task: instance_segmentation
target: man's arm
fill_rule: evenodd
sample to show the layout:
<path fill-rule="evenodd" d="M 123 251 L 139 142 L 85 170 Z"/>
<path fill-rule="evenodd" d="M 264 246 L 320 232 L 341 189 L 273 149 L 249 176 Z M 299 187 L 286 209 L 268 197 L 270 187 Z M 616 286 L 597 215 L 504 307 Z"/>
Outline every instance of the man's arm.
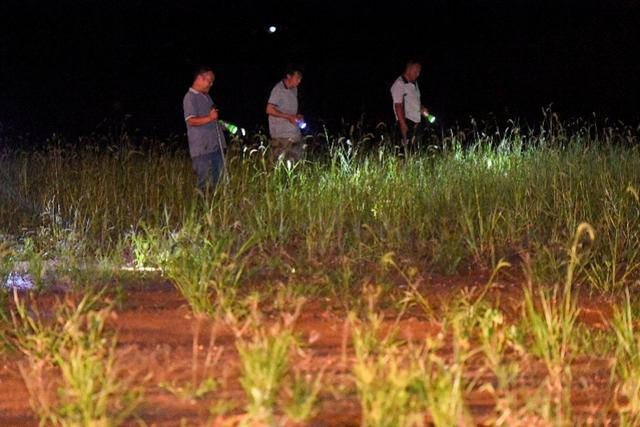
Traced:
<path fill-rule="evenodd" d="M 407 138 L 408 127 L 406 123 L 404 107 L 402 103 L 396 103 L 395 102 L 394 107 L 398 121 L 398 123 L 402 137 L 405 139 Z"/>
<path fill-rule="evenodd" d="M 408 128 L 405 117 L 404 100 L 405 93 L 404 90 L 404 85 L 400 79 L 397 79 L 394 83 L 391 88 L 391 94 L 393 102 L 394 111 L 398 121 L 398 125 L 403 139 L 407 139 Z"/>
<path fill-rule="evenodd" d="M 209 114 L 205 116 L 195 117 L 195 116 L 187 118 L 187 123 L 191 126 L 202 126 L 217 120 L 218 118 L 218 110 L 213 108 Z"/>
<path fill-rule="evenodd" d="M 268 103 L 266 109 L 266 114 L 272 116 L 285 119 L 295 126 L 299 117 L 299 115 L 286 114 L 278 110 L 274 104 Z"/>

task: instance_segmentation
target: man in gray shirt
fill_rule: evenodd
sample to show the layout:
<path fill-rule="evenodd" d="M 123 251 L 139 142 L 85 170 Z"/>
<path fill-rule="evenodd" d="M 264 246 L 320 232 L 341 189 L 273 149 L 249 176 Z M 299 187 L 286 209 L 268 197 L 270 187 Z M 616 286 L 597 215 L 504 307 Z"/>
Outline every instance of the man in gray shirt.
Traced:
<path fill-rule="evenodd" d="M 270 160 L 273 162 L 279 158 L 283 157 L 296 161 L 301 159 L 304 153 L 299 125 L 304 119 L 302 115 L 298 114 L 298 103 L 297 88 L 302 79 L 302 73 L 299 69 L 292 67 L 286 71 L 285 77 L 274 86 L 270 94 L 266 109 L 269 121 L 269 127 L 271 139 L 270 146 Z"/>
<path fill-rule="evenodd" d="M 188 90 L 183 99 L 184 118 L 187 126 L 188 145 L 193 167 L 197 175 L 198 186 L 201 190 L 205 190 L 207 186 L 215 187 L 224 168 L 224 157 L 223 150 L 226 144 L 221 125 L 218 121 L 218 112 L 209 94 L 210 89 L 216 77 L 211 69 L 203 66 L 196 69 L 192 86 Z"/>

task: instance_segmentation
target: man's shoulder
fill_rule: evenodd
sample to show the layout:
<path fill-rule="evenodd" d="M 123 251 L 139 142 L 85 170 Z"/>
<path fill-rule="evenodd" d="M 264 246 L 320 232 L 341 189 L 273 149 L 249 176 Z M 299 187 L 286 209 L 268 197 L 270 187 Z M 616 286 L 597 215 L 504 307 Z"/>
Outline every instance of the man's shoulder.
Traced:
<path fill-rule="evenodd" d="M 398 76 L 394 81 L 392 85 L 394 86 L 397 85 L 404 85 L 405 83 L 405 82 L 402 76 Z"/>
<path fill-rule="evenodd" d="M 278 91 L 282 91 L 284 88 L 282 81 L 278 81 L 272 88 L 272 92 Z"/>
<path fill-rule="evenodd" d="M 191 89 L 187 90 L 183 98 L 183 100 L 185 100 L 190 99 L 195 97 L 196 95 Z"/>
<path fill-rule="evenodd" d="M 392 91 L 397 90 L 404 90 L 404 85 L 405 87 L 404 81 L 401 76 L 395 80 L 391 86 L 391 89 Z"/>
<path fill-rule="evenodd" d="M 274 85 L 270 93 L 269 100 L 269 102 L 274 103 L 275 103 L 283 97 L 285 93 L 283 89 L 283 86 L 281 81 Z"/>

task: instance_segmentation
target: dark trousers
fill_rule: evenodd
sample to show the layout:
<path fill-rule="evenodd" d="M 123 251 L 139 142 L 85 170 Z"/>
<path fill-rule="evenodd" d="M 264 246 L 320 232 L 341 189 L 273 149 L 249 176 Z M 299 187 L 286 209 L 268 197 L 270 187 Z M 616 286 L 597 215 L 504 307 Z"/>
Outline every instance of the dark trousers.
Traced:
<path fill-rule="evenodd" d="M 205 191 L 208 186 L 212 189 L 216 187 L 222 173 L 224 165 L 222 150 L 215 150 L 217 151 L 203 155 L 192 157 L 192 165 L 197 177 L 197 183 L 198 187 L 201 191 Z"/>
<path fill-rule="evenodd" d="M 294 162 L 301 160 L 304 156 L 304 147 L 301 139 L 297 138 L 274 138 L 270 140 L 269 157 L 270 161 L 273 165 L 280 157 L 284 160 L 291 160 Z"/>
<path fill-rule="evenodd" d="M 401 142 L 403 146 L 408 147 L 418 147 L 422 144 L 422 140 L 424 136 L 424 128 L 421 123 L 416 123 L 410 120 L 406 119 L 405 120 L 408 128 L 407 133 L 407 137 L 408 138 L 404 139 L 400 131 L 399 122 L 396 122 L 396 126 L 398 138 Z"/>

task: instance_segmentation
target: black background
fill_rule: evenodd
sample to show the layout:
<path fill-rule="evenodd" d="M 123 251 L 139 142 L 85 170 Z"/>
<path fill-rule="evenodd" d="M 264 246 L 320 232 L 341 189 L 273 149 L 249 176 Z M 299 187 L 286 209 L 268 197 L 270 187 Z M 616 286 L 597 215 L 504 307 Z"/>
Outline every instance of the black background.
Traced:
<path fill-rule="evenodd" d="M 6 129 L 45 135 L 54 132 L 75 135 L 108 129 L 129 114 L 128 127 L 150 137 L 184 132 L 181 99 L 191 82 L 192 66 L 206 62 L 217 72 L 212 94 L 224 117 L 250 129 L 266 125 L 265 104 L 268 94 L 289 61 L 303 65 L 305 72 L 300 91 L 303 112 L 311 122 L 325 121 L 334 127 L 341 118 L 352 122 L 364 115 L 369 123 L 392 120 L 389 86 L 402 70 L 405 60 L 411 56 L 424 61 L 420 81 L 424 104 L 446 123 L 468 122 L 469 117 L 486 118 L 489 114 L 532 122 L 541 118 L 541 108 L 550 106 L 563 118 L 598 116 L 638 124 L 640 99 L 640 2 L 629 0 L 584 1 L 460 1 L 384 2 L 375 6 L 365 2 L 333 2 L 310 0 L 274 2 L 230 1 L 62 1 L 52 2 L 0 2 L 0 122 Z M 275 35 L 266 32 L 269 25 L 278 26 Z"/>

